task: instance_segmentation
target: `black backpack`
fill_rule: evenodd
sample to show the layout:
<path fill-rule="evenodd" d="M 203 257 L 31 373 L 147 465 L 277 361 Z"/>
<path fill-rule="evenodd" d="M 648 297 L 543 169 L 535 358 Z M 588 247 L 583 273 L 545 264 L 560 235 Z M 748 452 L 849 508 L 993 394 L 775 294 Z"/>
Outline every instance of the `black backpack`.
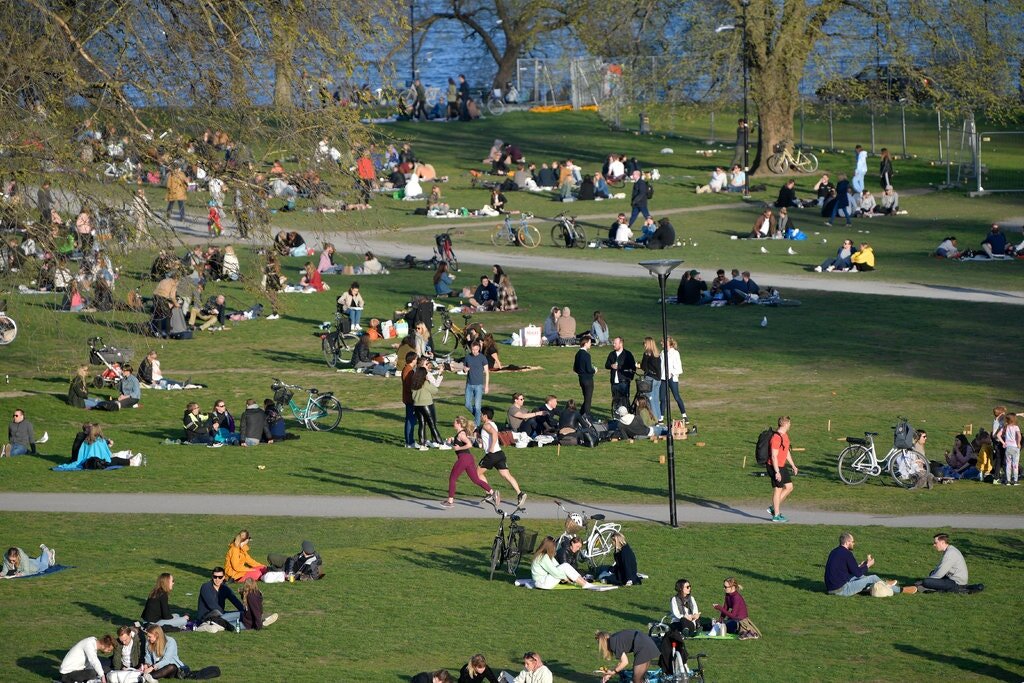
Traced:
<path fill-rule="evenodd" d="M 760 433 L 757 440 L 755 450 L 755 456 L 756 460 L 759 465 L 766 465 L 769 461 L 771 457 L 771 439 L 778 432 L 773 428 L 769 427 Z"/>
<path fill-rule="evenodd" d="M 913 449 L 914 445 L 914 439 L 915 431 L 909 423 L 907 418 L 900 417 L 898 422 L 894 430 L 894 448 L 903 449 Z"/>
<path fill-rule="evenodd" d="M 581 414 L 579 420 L 577 431 L 577 441 L 580 446 L 591 447 L 595 447 L 600 443 L 601 439 L 599 433 L 594 424 L 586 415 Z"/>
<path fill-rule="evenodd" d="M 654 195 L 654 189 L 652 184 L 649 181 L 647 184 L 646 197 L 648 200 L 653 199 Z"/>

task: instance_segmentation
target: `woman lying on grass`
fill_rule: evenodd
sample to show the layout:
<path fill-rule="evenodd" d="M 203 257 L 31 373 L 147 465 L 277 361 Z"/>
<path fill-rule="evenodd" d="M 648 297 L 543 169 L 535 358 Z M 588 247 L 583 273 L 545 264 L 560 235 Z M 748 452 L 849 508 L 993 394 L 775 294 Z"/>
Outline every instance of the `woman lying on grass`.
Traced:
<path fill-rule="evenodd" d="M 38 558 L 32 558 L 22 549 L 18 547 L 12 547 L 8 549 L 4 556 L 2 568 L 0 572 L 0 578 L 13 578 L 30 576 L 44 572 L 50 567 L 55 565 L 55 551 L 49 548 L 44 544 L 40 544 L 41 553 Z"/>

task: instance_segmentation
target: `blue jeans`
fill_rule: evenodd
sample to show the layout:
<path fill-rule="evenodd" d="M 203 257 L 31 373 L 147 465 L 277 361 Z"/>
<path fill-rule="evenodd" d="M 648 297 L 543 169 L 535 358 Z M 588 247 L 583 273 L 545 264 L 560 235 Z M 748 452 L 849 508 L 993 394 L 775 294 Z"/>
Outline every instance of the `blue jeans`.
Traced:
<path fill-rule="evenodd" d="M 839 207 L 838 199 L 833 206 L 831 215 L 829 219 L 830 223 L 834 221 L 840 210 L 842 211 L 846 221 L 847 226 L 851 224 L 851 219 L 850 211 L 848 206 Z"/>
<path fill-rule="evenodd" d="M 156 625 L 165 626 L 170 626 L 179 628 L 183 628 L 187 624 L 188 620 L 186 617 L 176 615 L 170 619 L 161 620 L 154 622 Z"/>
<path fill-rule="evenodd" d="M 633 206 L 631 215 L 628 222 L 628 225 L 632 226 L 632 224 L 641 213 L 645 218 L 645 219 L 650 217 L 650 214 L 646 204 L 639 206 Z"/>
<path fill-rule="evenodd" d="M 22 444 L 12 443 L 10 451 L 10 456 L 18 456 L 30 453 L 31 448 Z"/>
<path fill-rule="evenodd" d="M 352 325 L 356 326 L 360 324 L 362 309 L 357 309 L 349 308 L 346 312 L 349 318 Z"/>
<path fill-rule="evenodd" d="M 411 404 L 405 404 L 405 418 L 404 431 L 405 445 L 410 446 L 415 445 L 414 434 L 415 427 L 417 423 L 417 419 L 414 410 L 414 406 Z"/>
<path fill-rule="evenodd" d="M 684 403 L 680 395 L 678 381 L 667 380 L 667 383 L 681 413 L 685 415 L 686 411 Z M 666 393 L 666 402 L 667 400 L 667 391 Z"/>
<path fill-rule="evenodd" d="M 881 579 L 876 575 L 866 575 L 862 577 L 852 578 L 840 588 L 830 592 L 830 594 L 845 597 L 849 597 L 860 593 Z"/>
<path fill-rule="evenodd" d="M 484 385 L 472 385 L 467 383 L 465 390 L 465 405 L 467 409 L 472 412 L 477 425 L 481 425 L 481 417 L 482 399 L 484 391 Z"/>
<path fill-rule="evenodd" d="M 661 380 L 652 378 L 652 389 L 649 395 L 649 398 L 651 409 L 655 416 L 659 421 L 663 418 L 663 414 L 661 404 L 662 382 Z"/>

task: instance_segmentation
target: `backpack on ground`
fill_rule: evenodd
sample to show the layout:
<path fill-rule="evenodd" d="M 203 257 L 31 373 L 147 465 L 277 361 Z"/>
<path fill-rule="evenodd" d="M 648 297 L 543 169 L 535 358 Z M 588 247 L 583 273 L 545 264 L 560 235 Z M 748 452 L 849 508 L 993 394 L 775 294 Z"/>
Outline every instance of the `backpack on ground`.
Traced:
<path fill-rule="evenodd" d="M 587 447 L 596 447 L 601 441 L 600 435 L 593 422 L 587 415 L 581 414 L 579 418 L 579 423 L 577 429 L 577 440 L 579 445 Z"/>
<path fill-rule="evenodd" d="M 649 181 L 647 184 L 646 197 L 648 200 L 653 199 L 654 195 L 654 189 L 652 184 Z"/>
<path fill-rule="evenodd" d="M 914 439 L 915 431 L 906 418 L 900 417 L 894 431 L 894 448 L 903 449 L 913 449 L 914 445 Z"/>
<path fill-rule="evenodd" d="M 768 427 L 759 434 L 756 444 L 755 451 L 755 456 L 756 460 L 759 465 L 766 465 L 769 461 L 771 457 L 771 439 L 777 432 L 774 428 Z"/>

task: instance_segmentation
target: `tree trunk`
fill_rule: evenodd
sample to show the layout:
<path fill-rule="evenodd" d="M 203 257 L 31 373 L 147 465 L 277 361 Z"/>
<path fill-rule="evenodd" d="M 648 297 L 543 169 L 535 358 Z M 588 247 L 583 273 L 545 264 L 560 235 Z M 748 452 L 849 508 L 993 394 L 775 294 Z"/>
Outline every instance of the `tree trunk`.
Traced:
<path fill-rule="evenodd" d="M 754 99 L 758 122 L 757 147 L 751 149 L 751 175 L 772 175 L 767 166 L 767 160 L 774 152 L 776 144 L 783 142 L 791 148 L 794 141 L 794 127 L 793 123 L 797 108 L 798 98 L 785 96 L 784 92 L 767 96 L 766 101 L 761 102 L 759 97 Z"/>
<path fill-rule="evenodd" d="M 517 65 L 520 52 L 519 46 L 513 45 L 509 45 L 497 63 L 498 70 L 492 82 L 492 88 L 500 88 L 504 94 L 506 89 L 505 84 L 509 82 L 515 83 L 517 72 Z"/>
<path fill-rule="evenodd" d="M 286 11 L 278 14 L 271 13 L 271 30 L 272 56 L 274 68 L 274 91 L 273 102 L 276 109 L 292 108 L 295 104 L 293 89 L 295 78 L 294 57 L 299 28 L 295 25 L 296 18 L 290 13 Z"/>
<path fill-rule="evenodd" d="M 292 83 L 294 71 L 290 57 L 278 55 L 274 60 L 274 107 L 280 109 L 294 107 L 294 101 Z"/>

